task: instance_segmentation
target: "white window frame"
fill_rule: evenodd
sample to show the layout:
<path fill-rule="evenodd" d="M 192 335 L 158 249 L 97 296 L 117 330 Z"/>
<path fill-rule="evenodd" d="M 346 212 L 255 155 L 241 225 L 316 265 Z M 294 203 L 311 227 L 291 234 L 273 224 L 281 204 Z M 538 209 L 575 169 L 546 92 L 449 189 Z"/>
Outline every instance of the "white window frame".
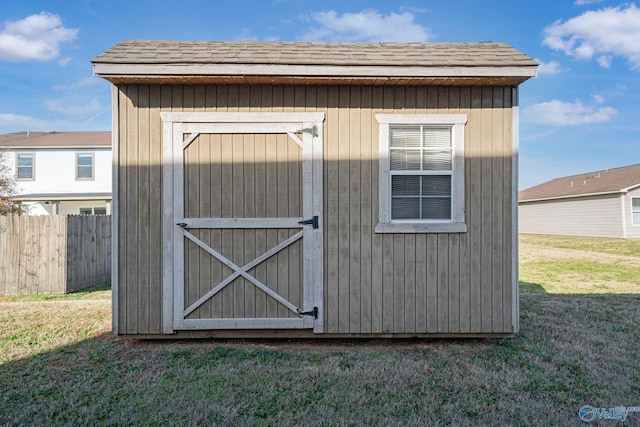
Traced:
<path fill-rule="evenodd" d="M 634 209 L 633 203 L 634 199 L 639 199 L 640 201 L 640 197 L 631 197 L 631 218 L 632 226 L 640 226 L 640 222 L 636 223 L 634 220 L 634 213 L 640 213 L 640 209 L 636 208 Z"/>
<path fill-rule="evenodd" d="M 15 177 L 16 181 L 35 181 L 35 165 L 36 159 L 35 152 L 16 152 L 15 163 Z M 22 155 L 26 155 L 31 156 L 32 163 L 31 166 L 31 178 L 19 178 L 19 157 Z"/>
<path fill-rule="evenodd" d="M 76 152 L 76 164 L 75 175 L 77 181 L 90 181 L 95 179 L 95 156 L 94 152 Z M 79 167 L 81 167 L 78 162 L 79 156 L 89 156 L 91 159 L 91 177 L 79 177 Z M 82 165 L 82 167 L 86 167 L 86 165 Z"/>
<path fill-rule="evenodd" d="M 467 231 L 467 226 L 465 221 L 464 182 L 464 131 L 467 120 L 467 114 L 376 114 L 376 119 L 379 124 L 379 221 L 375 229 L 375 233 L 462 233 Z M 391 184 L 389 130 L 391 125 L 424 125 L 447 126 L 452 128 L 452 180 L 451 197 L 452 203 L 450 220 L 391 220 Z"/>

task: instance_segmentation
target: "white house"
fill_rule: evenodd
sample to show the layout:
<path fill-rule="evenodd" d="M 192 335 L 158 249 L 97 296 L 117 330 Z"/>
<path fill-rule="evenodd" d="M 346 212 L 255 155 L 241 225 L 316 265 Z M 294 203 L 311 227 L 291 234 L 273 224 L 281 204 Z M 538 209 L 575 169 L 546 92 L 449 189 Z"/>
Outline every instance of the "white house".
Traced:
<path fill-rule="evenodd" d="M 17 185 L 17 199 L 22 203 L 23 212 L 33 215 L 72 214 L 110 214 L 112 195 L 112 167 L 111 132 L 21 132 L 0 135 L 0 149 L 4 150 Z"/>
<path fill-rule="evenodd" d="M 519 192 L 519 231 L 523 233 L 593 237 L 628 238 L 640 238 L 640 164 L 558 178 Z"/>

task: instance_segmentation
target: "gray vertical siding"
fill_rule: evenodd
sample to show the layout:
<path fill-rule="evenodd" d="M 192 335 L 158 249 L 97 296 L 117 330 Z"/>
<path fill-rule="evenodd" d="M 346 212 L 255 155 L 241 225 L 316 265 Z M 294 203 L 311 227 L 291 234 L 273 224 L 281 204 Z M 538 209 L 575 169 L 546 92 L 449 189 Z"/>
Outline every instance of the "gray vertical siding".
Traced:
<path fill-rule="evenodd" d="M 343 86 L 223 85 L 190 86 L 146 85 L 120 85 L 118 95 L 119 120 L 118 257 L 118 334 L 160 334 L 162 324 L 161 293 L 161 168 L 162 132 L 159 111 L 287 111 L 324 112 L 324 294 L 325 332 L 331 334 L 471 334 L 512 333 L 512 268 L 516 250 L 512 246 L 512 140 L 512 89 L 508 87 Z M 378 216 L 378 126 L 374 116 L 378 113 L 466 113 L 469 119 L 465 129 L 465 197 L 467 232 L 447 234 L 374 234 Z M 209 193 L 194 191 L 192 197 L 198 197 L 200 206 L 210 206 Z M 199 173 L 197 179 L 213 179 L 224 170 Z M 193 158 L 193 162 L 206 162 L 206 157 L 221 153 L 205 153 L 205 158 Z"/>

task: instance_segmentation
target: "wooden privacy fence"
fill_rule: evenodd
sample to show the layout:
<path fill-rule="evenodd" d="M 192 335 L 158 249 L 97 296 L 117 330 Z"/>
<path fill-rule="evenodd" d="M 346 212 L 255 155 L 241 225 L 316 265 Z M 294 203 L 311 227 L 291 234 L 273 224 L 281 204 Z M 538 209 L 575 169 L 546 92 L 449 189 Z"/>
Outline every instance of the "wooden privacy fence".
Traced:
<path fill-rule="evenodd" d="M 17 294 L 61 294 L 75 291 L 109 281 L 111 277 L 111 216 L 73 215 L 58 215 L 54 216 L 0 216 L 0 295 Z"/>

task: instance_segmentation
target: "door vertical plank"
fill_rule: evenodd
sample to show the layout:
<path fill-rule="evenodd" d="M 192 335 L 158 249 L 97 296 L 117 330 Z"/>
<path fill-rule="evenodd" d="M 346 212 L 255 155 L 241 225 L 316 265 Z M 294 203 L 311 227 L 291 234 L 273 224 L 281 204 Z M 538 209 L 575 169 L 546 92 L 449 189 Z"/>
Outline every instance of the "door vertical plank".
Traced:
<path fill-rule="evenodd" d="M 209 189 L 211 202 L 210 209 L 212 217 L 223 217 L 223 194 L 226 189 L 222 186 L 223 178 L 223 150 L 222 135 L 217 134 L 209 136 L 210 142 L 209 146 L 211 159 L 211 184 Z M 227 276 L 223 276 L 223 265 L 218 260 L 210 259 L 211 279 L 212 283 L 219 283 Z M 223 300 L 222 295 L 218 295 L 210 300 L 208 304 L 211 316 L 215 318 L 222 317 L 223 309 Z M 222 248 L 222 230 L 217 229 L 210 232 L 212 248 Z"/>
<path fill-rule="evenodd" d="M 267 170 L 266 161 L 266 137 L 263 133 L 255 136 L 254 168 L 255 190 L 255 213 L 257 217 L 268 217 L 267 212 L 266 185 L 266 174 Z M 267 295 L 263 292 L 255 292 L 255 307 L 256 317 L 261 318 L 267 317 Z M 267 246 L 267 230 L 255 230 L 255 242 L 256 254 L 260 254 L 264 253 L 269 249 Z M 257 279 L 264 283 L 269 284 L 266 272 L 266 261 L 256 266 L 255 271 Z"/>
<path fill-rule="evenodd" d="M 278 216 L 278 195 L 277 144 L 277 135 L 266 135 L 266 164 L 267 168 L 266 175 L 266 189 L 267 211 L 267 217 L 274 218 Z M 278 280 L 278 260 L 276 255 L 266 262 L 267 276 L 267 286 L 278 292 L 276 285 Z M 267 297 L 267 317 L 278 317 L 278 304 L 274 299 Z M 273 229 L 266 230 L 267 238 L 267 248 L 275 247 L 278 243 L 278 231 Z"/>
<path fill-rule="evenodd" d="M 244 148 L 243 148 L 245 136 L 241 134 L 233 134 L 232 137 L 231 157 L 232 155 L 232 179 L 230 187 L 232 195 L 232 218 L 240 218 L 244 217 L 244 202 L 246 195 L 244 192 L 246 188 L 245 181 Z M 233 292 L 233 317 L 238 318 L 242 318 L 246 317 L 244 307 L 244 291 L 246 286 L 250 286 L 244 278 L 238 278 L 235 282 L 230 285 Z M 232 249 L 229 255 L 232 261 L 241 266 L 245 264 L 244 255 L 244 230 L 232 230 Z"/>
<path fill-rule="evenodd" d="M 233 136 L 228 134 L 223 134 L 221 140 L 222 149 L 221 154 L 222 165 L 221 166 L 221 186 L 222 190 L 221 217 L 226 218 L 233 218 L 233 193 L 232 189 L 234 184 L 233 177 Z M 233 282 L 221 291 L 222 315 L 223 318 L 229 318 L 234 316 L 234 294 L 233 289 L 241 279 L 241 277 Z M 230 229 L 224 229 L 221 231 L 222 239 L 221 252 L 224 256 L 232 259 L 233 255 L 234 241 L 233 243 L 234 231 Z M 224 265 L 222 268 L 224 278 L 232 271 Z"/>
<path fill-rule="evenodd" d="M 200 135 L 198 138 L 198 153 L 199 167 L 198 165 L 199 176 L 198 199 L 199 197 L 198 217 L 211 217 L 212 198 L 211 197 L 212 175 L 211 142 L 211 135 Z M 212 282 L 211 274 L 212 264 L 215 262 L 206 252 L 199 250 L 199 263 L 198 292 L 196 298 L 199 298 L 210 290 Z M 212 230 L 203 228 L 200 232 L 200 238 L 211 246 L 212 244 Z M 211 318 L 211 308 L 209 303 L 202 306 L 199 310 L 199 318 Z"/>

